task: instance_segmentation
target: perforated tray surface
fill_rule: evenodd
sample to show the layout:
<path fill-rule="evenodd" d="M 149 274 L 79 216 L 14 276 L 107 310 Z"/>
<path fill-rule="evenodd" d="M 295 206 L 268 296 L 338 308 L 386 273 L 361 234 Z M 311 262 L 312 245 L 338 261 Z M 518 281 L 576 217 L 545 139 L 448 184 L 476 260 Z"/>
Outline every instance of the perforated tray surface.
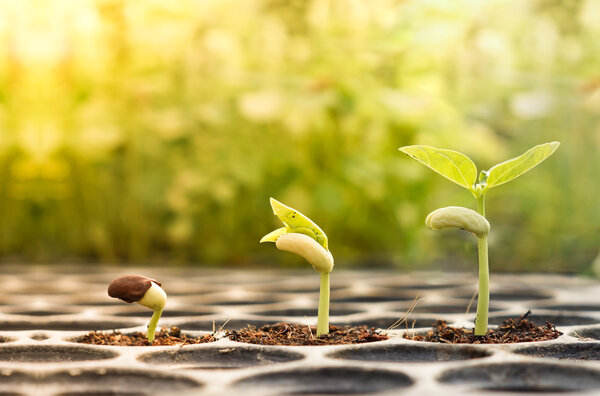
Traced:
<path fill-rule="evenodd" d="M 178 325 L 187 335 L 203 335 L 220 328 L 232 329 L 281 321 L 315 324 L 319 278 L 311 271 L 280 272 L 189 269 L 1 266 L 0 272 L 0 395 L 111 395 L 202 394 L 213 395 L 326 394 L 489 394 L 542 392 L 555 393 L 600 393 L 600 282 L 589 279 L 554 275 L 492 275 L 490 323 L 498 323 L 508 317 L 518 317 L 531 308 L 533 320 L 541 324 L 551 321 L 565 334 L 555 341 L 504 345 L 455 345 L 424 343 L 401 338 L 404 331 L 423 332 L 439 318 L 456 325 L 472 325 L 474 313 L 465 313 L 478 282 L 474 275 L 379 272 L 347 272 L 337 269 L 332 274 L 331 324 L 376 326 L 390 334 L 390 340 L 362 345 L 297 347 L 248 345 L 222 338 L 209 344 L 166 347 L 124 347 L 83 345 L 72 340 L 92 330 L 143 331 L 152 312 L 107 297 L 106 285 L 117 276 L 135 272 L 160 280 L 169 298 L 160 326 Z M 387 329 L 405 313 L 418 295 L 418 305 L 399 329 Z"/>

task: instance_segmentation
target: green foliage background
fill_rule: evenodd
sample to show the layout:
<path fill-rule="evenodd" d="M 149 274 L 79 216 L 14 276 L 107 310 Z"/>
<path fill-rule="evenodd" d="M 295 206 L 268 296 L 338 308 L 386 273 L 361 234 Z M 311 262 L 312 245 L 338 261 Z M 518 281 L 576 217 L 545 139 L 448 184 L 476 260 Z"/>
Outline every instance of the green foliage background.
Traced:
<path fill-rule="evenodd" d="M 448 205 L 476 206 L 470 194 L 406 157 L 396 149 L 407 144 L 427 144 L 458 150 L 473 158 L 481 170 L 515 156 L 536 144 L 554 140 L 563 142 L 557 153 L 530 173 L 489 193 L 487 209 L 492 228 L 490 250 L 492 270 L 580 271 L 587 267 L 600 248 L 599 172 L 600 166 L 600 1 L 503 0 L 236 0 L 176 1 L 59 0 L 44 2 L 28 0 L 0 2 L 0 179 L 0 255 L 4 261 L 76 261 L 241 264 L 303 263 L 257 241 L 278 225 L 267 200 L 271 196 L 306 213 L 326 230 L 338 265 L 433 267 L 437 265 L 473 267 L 475 252 L 473 239 L 461 232 L 433 233 L 424 228 L 424 218 L 431 210 Z"/>

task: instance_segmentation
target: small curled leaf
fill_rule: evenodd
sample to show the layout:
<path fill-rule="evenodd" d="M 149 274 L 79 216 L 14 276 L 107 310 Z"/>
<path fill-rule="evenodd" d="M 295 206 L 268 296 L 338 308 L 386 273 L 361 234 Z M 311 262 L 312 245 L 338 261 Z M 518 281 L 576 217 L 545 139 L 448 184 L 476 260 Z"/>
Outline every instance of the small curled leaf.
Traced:
<path fill-rule="evenodd" d="M 283 227 L 273 231 L 261 238 L 260 243 L 267 242 L 276 242 L 279 237 L 284 234 L 288 231 L 288 227 Z"/>
<path fill-rule="evenodd" d="M 310 237 L 326 249 L 328 251 L 328 243 L 327 236 L 319 226 L 307 217 L 298 211 L 281 203 L 273 198 L 270 198 L 270 202 L 274 213 L 286 226 L 283 231 L 279 234 L 280 229 L 273 232 L 264 237 L 260 241 L 269 241 L 274 238 L 286 233 L 297 233 L 304 234 Z M 268 237 L 272 239 L 265 240 Z"/>

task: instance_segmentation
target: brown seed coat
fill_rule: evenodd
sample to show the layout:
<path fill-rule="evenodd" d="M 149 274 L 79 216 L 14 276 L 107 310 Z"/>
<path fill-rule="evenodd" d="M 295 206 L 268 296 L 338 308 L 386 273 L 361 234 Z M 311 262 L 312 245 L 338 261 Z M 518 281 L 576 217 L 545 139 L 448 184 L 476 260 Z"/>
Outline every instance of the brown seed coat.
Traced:
<path fill-rule="evenodd" d="M 153 279 L 138 275 L 126 275 L 113 280 L 109 285 L 108 290 L 108 294 L 110 297 L 117 298 L 129 303 L 136 302 L 143 298 L 154 282 L 161 287 L 161 283 Z"/>

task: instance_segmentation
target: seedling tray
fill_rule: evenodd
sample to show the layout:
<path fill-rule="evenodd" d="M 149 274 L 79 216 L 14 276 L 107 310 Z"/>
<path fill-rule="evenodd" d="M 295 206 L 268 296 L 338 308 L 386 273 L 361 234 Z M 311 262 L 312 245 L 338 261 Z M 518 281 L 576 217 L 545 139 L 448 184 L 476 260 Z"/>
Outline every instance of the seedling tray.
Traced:
<path fill-rule="evenodd" d="M 589 279 L 557 275 L 492 275 L 490 323 L 499 323 L 506 317 L 518 317 L 531 308 L 531 319 L 541 325 L 550 320 L 564 334 L 554 341 L 501 345 L 453 345 L 418 342 L 401 338 L 404 332 L 424 332 L 439 318 L 459 327 L 474 321 L 474 303 L 469 314 L 464 313 L 478 282 L 473 274 L 369 272 L 349 272 L 337 269 L 332 275 L 331 323 L 338 325 L 364 325 L 387 329 L 405 313 L 417 295 L 420 301 L 403 325 L 389 332 L 389 340 L 359 345 L 292 347 L 249 345 L 222 338 L 215 342 L 200 345 L 157 347 L 117 347 L 80 344 L 75 339 L 93 330 L 143 331 L 152 312 L 135 305 L 108 298 L 106 288 L 111 279 L 127 273 L 140 273 L 160 280 L 169 297 L 160 326 L 179 326 L 186 335 L 203 335 L 222 328 L 230 329 L 283 321 L 315 325 L 319 280 L 310 270 L 295 272 L 141 268 L 57 267 L 4 266 L 1 270 L 0 325 L 0 395 L 79 395 L 232 394 L 257 395 L 282 394 L 466 394 L 600 392 L 600 282 Z"/>

